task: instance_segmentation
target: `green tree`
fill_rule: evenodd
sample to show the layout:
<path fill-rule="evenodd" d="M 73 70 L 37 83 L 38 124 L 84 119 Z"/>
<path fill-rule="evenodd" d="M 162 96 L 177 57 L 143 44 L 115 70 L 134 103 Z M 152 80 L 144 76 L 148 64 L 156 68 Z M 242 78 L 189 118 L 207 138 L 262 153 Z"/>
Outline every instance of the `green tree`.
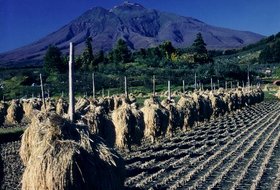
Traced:
<path fill-rule="evenodd" d="M 55 72 L 63 72 L 65 69 L 65 64 L 63 64 L 63 60 L 61 54 L 62 56 L 60 49 L 58 47 L 51 45 L 48 48 L 46 53 L 44 57 L 44 64 L 43 69 L 44 67 L 45 72 L 49 74 Z"/>
<path fill-rule="evenodd" d="M 115 48 L 113 50 L 113 60 L 111 61 L 118 63 L 127 63 L 131 61 L 131 52 L 128 47 L 126 43 L 123 39 L 119 39 L 117 43 Z"/>
<path fill-rule="evenodd" d="M 273 62 L 272 57 L 272 48 L 271 50 L 270 46 L 266 46 L 261 52 L 259 56 L 259 62 L 262 63 L 268 63 Z"/>
<path fill-rule="evenodd" d="M 95 66 L 93 60 L 94 60 L 92 44 L 92 38 L 90 37 L 88 37 L 85 42 L 85 48 L 83 53 L 82 54 L 82 69 L 87 70 L 85 69 L 89 69 L 92 70 Z"/>
<path fill-rule="evenodd" d="M 272 46 L 272 52 L 273 62 L 276 63 L 280 63 L 280 40 L 277 40 Z"/>
<path fill-rule="evenodd" d="M 195 40 L 194 41 L 192 45 L 193 50 L 197 53 L 200 54 L 207 54 L 206 43 L 204 41 L 201 33 L 198 33 Z"/>
<path fill-rule="evenodd" d="M 170 41 L 166 41 L 162 43 L 159 47 L 166 59 L 171 59 L 171 55 L 176 52 L 176 49 L 175 49 Z"/>
<path fill-rule="evenodd" d="M 83 62 L 82 55 L 77 55 L 79 56 L 75 56 L 75 60 L 74 64 L 76 65 L 74 65 L 75 69 L 79 69 L 83 66 Z"/>
<path fill-rule="evenodd" d="M 104 52 L 105 51 L 101 50 L 94 56 L 94 65 L 97 65 L 102 63 L 105 64 L 106 62 L 106 58 L 104 54 Z"/>
<path fill-rule="evenodd" d="M 277 41 L 271 44 L 266 46 L 261 52 L 259 56 L 259 62 L 262 63 L 279 63 L 280 61 L 280 40 L 277 40 Z"/>
<path fill-rule="evenodd" d="M 206 43 L 204 41 L 201 33 L 198 33 L 195 40 L 194 41 L 192 45 L 192 49 L 194 54 L 194 62 L 197 63 L 208 63 L 209 61 L 208 51 L 207 51 L 206 47 Z"/>

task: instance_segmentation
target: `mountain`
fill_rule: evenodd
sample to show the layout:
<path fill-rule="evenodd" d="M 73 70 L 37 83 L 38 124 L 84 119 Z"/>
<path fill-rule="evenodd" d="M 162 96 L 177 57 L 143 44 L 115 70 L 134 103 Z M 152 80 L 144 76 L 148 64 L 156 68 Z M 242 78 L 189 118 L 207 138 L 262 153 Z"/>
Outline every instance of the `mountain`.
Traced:
<path fill-rule="evenodd" d="M 280 62 L 280 32 L 276 33 L 278 34 L 272 35 L 262 39 L 256 43 L 252 44 L 249 45 L 237 50 L 227 50 L 229 51 L 220 52 L 220 55 L 216 55 L 214 59 L 218 62 L 223 63 L 229 63 L 250 64 L 254 64 L 259 63 L 264 64 L 269 63 L 276 64 Z"/>
<path fill-rule="evenodd" d="M 90 35 L 93 40 L 93 47 L 95 52 L 102 50 L 106 52 L 112 49 L 119 38 L 123 38 L 132 50 L 156 46 L 164 41 L 171 41 L 175 47 L 187 47 L 191 45 L 195 38 L 197 33 L 201 32 L 208 49 L 224 49 L 239 48 L 258 41 L 265 36 L 254 33 L 245 31 L 240 31 L 212 26 L 205 23 L 194 18 L 181 16 L 152 9 L 148 9 L 139 4 L 126 2 L 109 10 L 99 7 L 92 8 L 74 20 L 57 31 L 50 34 L 36 42 L 26 46 L 4 53 L 0 54 L 0 66 L 4 67 L 25 66 L 38 65 L 42 64 L 43 57 L 49 45 L 52 44 L 58 46 L 65 54 L 68 50 L 69 42 L 74 42 L 77 54 L 81 53 L 84 47 L 85 39 Z"/>

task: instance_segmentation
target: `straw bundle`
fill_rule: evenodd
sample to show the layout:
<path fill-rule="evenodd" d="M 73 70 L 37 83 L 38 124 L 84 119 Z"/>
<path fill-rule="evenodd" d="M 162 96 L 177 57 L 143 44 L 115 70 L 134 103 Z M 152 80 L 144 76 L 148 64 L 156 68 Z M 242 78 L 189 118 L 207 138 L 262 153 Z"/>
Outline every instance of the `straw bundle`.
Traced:
<path fill-rule="evenodd" d="M 237 109 L 241 109 L 244 105 L 245 107 L 244 96 L 243 92 L 241 88 L 239 88 L 236 90 L 237 102 Z"/>
<path fill-rule="evenodd" d="M 79 98 L 76 104 L 75 105 L 75 113 L 78 115 L 85 115 L 87 110 L 85 109 L 90 105 L 90 101 L 88 99 L 84 98 Z"/>
<path fill-rule="evenodd" d="M 109 102 L 107 98 L 100 98 L 97 103 L 96 105 L 98 105 L 102 107 L 106 113 L 109 113 L 110 109 L 110 100 Z"/>
<path fill-rule="evenodd" d="M 213 111 L 210 99 L 209 100 L 209 95 L 205 93 L 202 96 L 202 104 L 201 109 L 202 107 L 201 112 L 201 114 L 203 118 L 202 120 L 203 122 L 206 118 L 207 121 L 209 121 L 212 115 Z"/>
<path fill-rule="evenodd" d="M 115 189 L 113 190 L 122 189 L 124 184 L 124 163 L 120 156 L 114 151 L 106 146 L 101 139 L 96 136 L 90 135 L 87 127 L 72 124 L 58 115 L 53 114 L 40 114 L 37 118 L 33 118 L 32 122 L 24 133 L 20 150 L 20 155 L 26 167 L 22 179 L 22 190 L 39 189 L 57 190 L 92 189 Z"/>
<path fill-rule="evenodd" d="M 166 99 L 164 100 L 163 100 L 161 104 L 168 110 L 169 114 L 169 120 L 167 129 L 166 133 L 168 134 L 166 135 L 173 136 L 173 134 L 176 130 L 177 127 L 181 127 L 182 123 L 182 118 L 180 117 L 178 112 L 175 106 L 175 102 L 171 100 Z"/>
<path fill-rule="evenodd" d="M 116 137 L 115 142 L 115 146 L 119 148 L 129 149 L 129 151 L 133 140 L 131 135 L 133 131 L 133 129 L 135 125 L 135 119 L 130 106 L 128 103 L 123 103 L 122 106 L 112 112 L 112 121 L 115 127 L 115 131 Z"/>
<path fill-rule="evenodd" d="M 114 96 L 113 98 L 114 104 L 114 109 L 112 110 L 115 110 L 119 108 L 122 104 L 122 97 L 118 96 Z"/>
<path fill-rule="evenodd" d="M 144 116 L 143 112 L 138 109 L 139 108 L 137 104 L 138 103 L 132 103 L 131 106 L 131 111 L 134 117 L 135 121 L 135 126 L 133 126 L 132 130 L 132 134 L 131 134 L 133 142 L 134 143 L 139 145 L 140 144 L 142 139 L 144 135 L 145 124 L 144 121 Z"/>
<path fill-rule="evenodd" d="M 42 104 L 41 106 L 41 102 L 36 99 L 27 99 L 29 100 L 23 101 L 22 106 L 23 106 L 24 114 L 26 118 L 30 119 L 34 116 L 34 112 L 40 111 Z"/>
<path fill-rule="evenodd" d="M 63 115 L 67 114 L 68 106 L 68 104 L 62 97 L 58 99 L 56 106 L 56 113 L 61 116 L 65 116 Z"/>
<path fill-rule="evenodd" d="M 20 100 L 12 100 L 10 105 L 7 110 L 7 114 L 6 119 L 8 123 L 15 124 L 20 123 L 23 117 L 24 113 L 23 108 L 19 101 Z"/>
<path fill-rule="evenodd" d="M 143 112 L 144 116 L 145 127 L 144 136 L 151 139 L 152 143 L 153 142 L 158 139 L 156 138 L 162 135 L 165 135 L 168 125 L 169 115 L 168 111 L 162 107 L 156 97 L 151 97 L 151 98 L 144 101 L 144 107 L 140 110 Z"/>
<path fill-rule="evenodd" d="M 55 100 L 50 98 L 48 98 L 45 100 L 46 108 L 45 110 L 44 104 L 43 106 L 42 104 L 41 111 L 48 112 L 55 112 L 56 111 L 56 107 Z"/>
<path fill-rule="evenodd" d="M 131 92 L 129 95 L 129 99 L 131 103 L 135 103 L 136 101 L 136 96 L 134 96 Z"/>
<path fill-rule="evenodd" d="M 232 102 L 230 97 L 230 93 L 228 92 L 226 92 L 223 97 L 223 99 L 222 97 L 224 104 L 225 102 L 225 112 L 230 112 L 232 109 Z"/>
<path fill-rule="evenodd" d="M 195 103 L 197 112 L 197 121 L 202 121 L 204 120 L 203 109 L 204 109 L 203 106 L 204 106 L 203 99 L 202 95 L 198 92 L 194 92 L 192 95 L 192 97 Z"/>
<path fill-rule="evenodd" d="M 209 98 L 212 106 L 213 112 L 213 114 L 212 112 L 214 118 L 224 114 L 226 110 L 226 105 L 223 99 L 223 96 L 219 94 L 210 93 Z"/>
<path fill-rule="evenodd" d="M 90 109 L 86 114 L 86 115 L 82 117 L 82 119 L 89 127 L 89 129 L 92 134 L 96 134 L 102 136 L 102 135 L 104 132 L 102 131 L 103 129 L 106 125 L 105 119 L 106 115 L 105 110 L 100 106 L 91 105 L 90 108 Z"/>
<path fill-rule="evenodd" d="M 193 97 L 187 96 L 182 96 L 179 100 L 177 104 L 177 107 L 178 111 L 183 119 L 183 123 L 182 127 L 183 131 L 185 131 L 192 127 L 194 124 L 196 120 L 197 122 L 198 116 L 198 112 L 196 108 L 196 104 L 192 98 Z"/>
<path fill-rule="evenodd" d="M 3 103 L 0 102 L 0 126 L 2 126 L 3 125 L 5 121 L 5 117 L 7 114 L 7 106 L 8 108 L 7 104 Z"/>

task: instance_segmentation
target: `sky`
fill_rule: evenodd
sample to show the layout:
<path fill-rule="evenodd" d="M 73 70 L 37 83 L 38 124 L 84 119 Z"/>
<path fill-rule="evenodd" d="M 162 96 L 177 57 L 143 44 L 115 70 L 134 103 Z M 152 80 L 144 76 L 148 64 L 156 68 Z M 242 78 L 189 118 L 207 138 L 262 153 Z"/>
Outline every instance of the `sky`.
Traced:
<path fill-rule="evenodd" d="M 57 30 L 86 11 L 93 7 L 99 6 L 109 9 L 116 5 L 122 4 L 125 1 L 115 0 L 0 0 L 0 53 L 8 51 L 31 43 Z M 239 30 L 255 32 L 267 36 L 280 32 L 280 0 L 191 0 L 131 0 L 130 2 L 138 3 L 147 8 L 155 9 L 180 15 L 193 17 L 211 25 Z"/>

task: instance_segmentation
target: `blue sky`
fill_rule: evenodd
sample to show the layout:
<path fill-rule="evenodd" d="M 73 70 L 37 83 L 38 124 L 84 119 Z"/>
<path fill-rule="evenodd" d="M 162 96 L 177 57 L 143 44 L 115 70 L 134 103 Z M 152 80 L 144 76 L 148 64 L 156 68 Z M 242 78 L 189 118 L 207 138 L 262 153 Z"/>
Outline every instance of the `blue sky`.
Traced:
<path fill-rule="evenodd" d="M 3 52 L 14 49 L 38 40 L 48 34 L 55 31 L 80 15 L 87 10 L 93 7 L 100 6 L 109 9 L 124 2 L 117 0 L 0 0 L 0 52 Z M 132 2 L 136 2 L 141 4 L 147 8 L 157 9 L 162 11 L 175 13 L 179 15 L 190 16 L 198 19 L 212 25 L 241 30 L 256 32 L 267 36 L 275 33 L 280 32 L 280 0 L 195 0 L 133 0 Z"/>

